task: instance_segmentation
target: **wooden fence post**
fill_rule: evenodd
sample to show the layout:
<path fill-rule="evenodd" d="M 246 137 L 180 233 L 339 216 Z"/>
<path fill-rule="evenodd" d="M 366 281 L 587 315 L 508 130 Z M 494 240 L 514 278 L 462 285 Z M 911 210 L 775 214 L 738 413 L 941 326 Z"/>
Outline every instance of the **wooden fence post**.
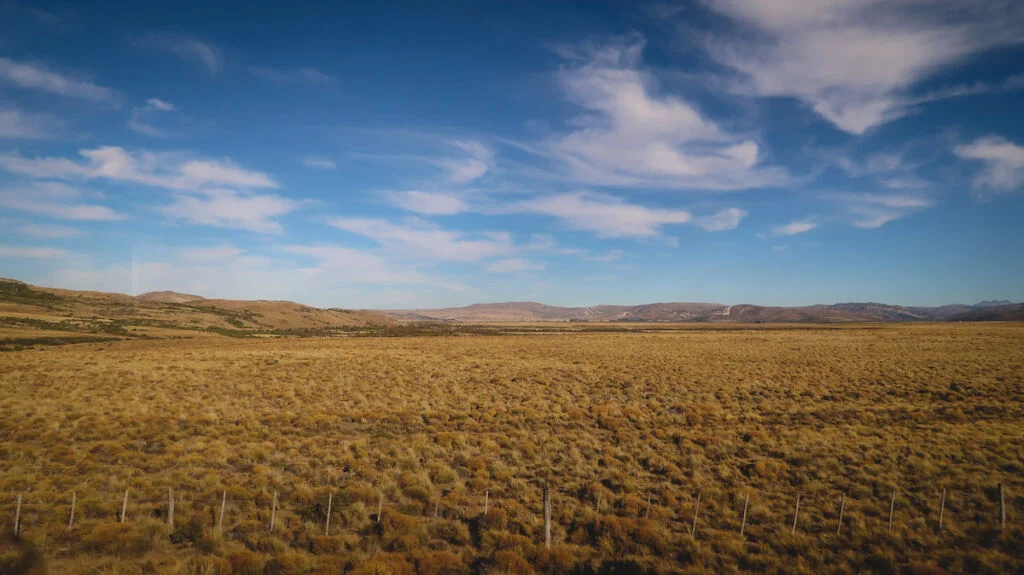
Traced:
<path fill-rule="evenodd" d="M 378 509 L 377 510 L 376 523 L 380 524 L 382 512 L 383 495 L 382 491 L 379 491 Z"/>
<path fill-rule="evenodd" d="M 223 522 L 226 504 L 226 489 L 222 493 L 222 502 L 218 519 L 217 525 L 217 529 L 220 534 L 223 534 Z"/>
<path fill-rule="evenodd" d="M 330 521 L 331 515 L 333 497 L 333 493 L 329 493 L 329 499 L 327 508 L 327 512 L 325 522 L 325 536 L 329 536 Z"/>
<path fill-rule="evenodd" d="M 894 508 L 896 496 L 896 489 L 893 490 L 891 498 L 889 518 L 888 525 L 888 531 L 890 532 L 892 531 Z"/>
<path fill-rule="evenodd" d="M 169 488 L 168 493 L 169 500 L 168 515 L 168 523 L 169 529 L 174 530 L 174 501 L 173 488 Z"/>
<path fill-rule="evenodd" d="M 838 522 L 837 529 L 837 535 L 841 534 L 841 530 L 844 513 L 845 507 L 845 492 L 843 492 L 841 498 L 841 503 Z"/>
<path fill-rule="evenodd" d="M 740 536 L 743 537 L 745 529 L 749 499 L 749 491 L 745 497 L 741 526 L 740 532 Z"/>
<path fill-rule="evenodd" d="M 696 500 L 694 514 L 691 529 L 691 537 L 695 537 L 695 532 L 699 510 L 701 498 L 701 494 L 699 492 Z"/>
<path fill-rule="evenodd" d="M 486 516 L 488 512 L 489 498 L 489 490 L 485 490 L 485 497 L 484 512 L 484 516 Z"/>
<path fill-rule="evenodd" d="M 799 511 L 801 498 L 801 494 L 798 494 L 796 501 L 794 517 L 793 525 L 792 526 L 791 535 L 795 535 L 796 530 L 798 522 Z"/>
<path fill-rule="evenodd" d="M 278 502 L 278 492 L 275 490 L 272 505 L 272 511 L 270 523 L 270 531 L 273 532 L 275 527 L 276 515 L 277 508 Z"/>
<path fill-rule="evenodd" d="M 73 492 L 69 519 L 68 526 L 68 530 L 71 530 L 73 528 L 75 508 L 76 506 L 76 492 Z"/>
<path fill-rule="evenodd" d="M 944 509 L 944 505 L 946 496 L 946 490 L 944 486 L 942 492 L 940 503 L 940 508 L 938 528 L 939 532 L 941 532 L 943 528 Z"/>
<path fill-rule="evenodd" d="M 19 536 L 20 526 L 20 518 L 22 503 L 22 496 L 23 495 L 19 494 L 17 500 L 16 514 L 15 517 L 13 532 L 15 536 Z"/>
<path fill-rule="evenodd" d="M 1001 531 L 1005 531 L 1006 523 L 1005 493 L 1004 487 L 1001 482 L 998 487 L 999 487 L 999 497 L 1000 519 L 1000 525 Z"/>
<path fill-rule="evenodd" d="M 550 487 L 546 482 L 543 491 L 543 503 L 544 523 L 545 545 L 546 549 L 551 547 L 551 508 Z"/>
<path fill-rule="evenodd" d="M 125 522 L 128 497 L 129 490 L 126 489 L 123 499 L 122 508 L 120 516 L 120 524 Z"/>

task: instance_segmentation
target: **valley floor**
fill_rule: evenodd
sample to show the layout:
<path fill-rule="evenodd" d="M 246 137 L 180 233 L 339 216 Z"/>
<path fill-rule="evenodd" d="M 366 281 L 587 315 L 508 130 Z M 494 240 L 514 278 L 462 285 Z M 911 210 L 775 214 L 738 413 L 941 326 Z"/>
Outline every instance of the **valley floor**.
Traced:
<path fill-rule="evenodd" d="M 109 341 L 0 352 L 0 521 L 6 532 L 14 525 L 19 495 L 21 541 L 0 541 L 0 571 L 11 568 L 28 550 L 41 556 L 41 573 L 469 573 L 653 572 L 662 573 L 774 572 L 781 573 L 1003 573 L 1024 570 L 1024 325 L 962 323 L 777 329 L 745 327 L 625 332 L 579 331 L 530 335 L 241 339 L 218 337 Z M 552 489 L 552 546 L 544 546 L 543 485 Z M 168 527 L 169 490 L 174 490 L 174 527 Z M 74 496 L 74 526 L 67 529 Z"/>

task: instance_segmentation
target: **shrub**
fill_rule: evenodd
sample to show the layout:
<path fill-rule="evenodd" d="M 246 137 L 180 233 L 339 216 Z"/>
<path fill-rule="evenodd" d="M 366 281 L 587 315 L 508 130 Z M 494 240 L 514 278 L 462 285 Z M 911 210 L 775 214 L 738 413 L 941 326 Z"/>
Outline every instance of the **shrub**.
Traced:
<path fill-rule="evenodd" d="M 108 523 L 96 526 L 83 540 L 83 548 L 88 551 L 117 555 L 140 555 L 152 549 L 152 539 L 140 530 L 135 524 L 127 523 Z"/>
<path fill-rule="evenodd" d="M 536 574 L 534 570 L 522 555 L 514 551 L 497 551 L 494 556 L 494 564 L 491 572 L 496 573 L 501 573 L 509 575 L 531 575 Z"/>
<path fill-rule="evenodd" d="M 419 556 L 416 560 L 417 575 L 463 575 L 469 573 L 469 569 L 462 559 L 459 555 L 450 551 L 445 550 L 433 552 Z"/>
<path fill-rule="evenodd" d="M 228 553 L 226 558 L 231 568 L 232 573 L 238 575 L 262 575 L 264 570 L 265 560 L 261 555 L 245 550 L 239 550 Z"/>
<path fill-rule="evenodd" d="M 351 573 L 351 575 L 414 575 L 415 571 L 414 566 L 410 563 L 400 554 L 386 553 L 378 553 L 373 556 L 356 567 Z"/>

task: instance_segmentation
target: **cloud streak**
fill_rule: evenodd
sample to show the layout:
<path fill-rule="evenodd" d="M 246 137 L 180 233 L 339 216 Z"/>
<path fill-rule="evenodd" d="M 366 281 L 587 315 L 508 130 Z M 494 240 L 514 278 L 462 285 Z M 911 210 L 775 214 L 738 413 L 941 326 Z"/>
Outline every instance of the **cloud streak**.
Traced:
<path fill-rule="evenodd" d="M 671 210 L 647 207 L 628 203 L 621 199 L 608 195 L 589 192 L 575 192 L 557 195 L 543 196 L 522 201 L 510 207 L 511 211 L 546 215 L 560 219 L 571 228 L 595 233 L 599 237 L 609 238 L 626 237 L 650 237 L 660 235 L 662 226 L 688 223 L 694 218 L 688 210 Z"/>
<path fill-rule="evenodd" d="M 1024 184 L 1024 147 L 999 136 L 990 135 L 978 139 L 971 143 L 957 146 L 953 151 L 957 156 L 964 159 L 980 161 L 983 166 L 974 179 L 974 188 L 1005 192 L 1019 191 Z"/>
<path fill-rule="evenodd" d="M 862 134 L 872 128 L 910 114 L 917 103 L 978 92 L 961 89 L 933 92 L 924 96 L 913 94 L 912 87 L 951 65 L 994 48 L 1021 43 L 1024 38 L 1019 32 L 1024 23 L 1024 5 L 1017 2 L 974 2 L 970 0 L 922 0 L 890 2 L 883 0 L 704 0 L 710 9 L 732 20 L 738 30 L 733 34 L 709 39 L 704 46 L 710 56 L 736 74 L 735 91 L 752 96 L 786 96 L 796 98 L 839 129 L 852 134 Z"/>
<path fill-rule="evenodd" d="M 54 259 L 67 257 L 71 254 L 65 250 L 48 247 L 12 246 L 0 245 L 0 258 L 19 258 L 42 259 Z"/>
<path fill-rule="evenodd" d="M 186 61 L 199 64 L 205 68 L 212 76 L 220 73 L 224 66 L 224 58 L 220 49 L 213 45 L 189 35 L 159 33 L 145 36 L 139 41 L 141 45 L 149 49 L 165 52 L 176 56 Z"/>
<path fill-rule="evenodd" d="M 0 81 L 17 86 L 21 88 L 45 92 L 71 98 L 75 98 L 99 103 L 112 104 L 117 104 L 120 99 L 116 92 L 111 89 L 83 80 L 73 78 L 53 71 L 42 65 L 19 62 L 6 58 L 0 58 Z"/>
<path fill-rule="evenodd" d="M 790 179 L 783 169 L 761 166 L 761 149 L 756 140 L 727 132 L 701 113 L 693 104 L 674 94 L 664 93 L 655 77 L 640 66 L 645 43 L 638 36 L 625 40 L 602 45 L 562 50 L 568 64 L 557 74 L 558 84 L 567 100 L 582 109 L 583 113 L 572 119 L 570 132 L 542 144 L 542 148 L 565 166 L 576 181 L 589 185 L 717 190 L 732 190 L 781 185 Z"/>
<path fill-rule="evenodd" d="M 80 202 L 82 193 L 76 188 L 53 182 L 32 182 L 27 184 L 0 190 L 0 207 L 57 219 L 83 221 L 112 221 L 123 220 L 125 216 L 106 206 Z"/>

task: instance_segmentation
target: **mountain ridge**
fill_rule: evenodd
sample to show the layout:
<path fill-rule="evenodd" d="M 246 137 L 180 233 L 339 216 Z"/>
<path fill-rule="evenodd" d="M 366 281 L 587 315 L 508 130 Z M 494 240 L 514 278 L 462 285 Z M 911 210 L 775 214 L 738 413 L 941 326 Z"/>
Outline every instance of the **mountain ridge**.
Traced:
<path fill-rule="evenodd" d="M 915 321 L 1024 321 L 1024 304 L 989 300 L 970 305 L 950 304 L 939 306 L 903 306 L 873 302 L 849 302 L 800 306 L 762 306 L 754 304 L 731 305 L 700 302 L 662 302 L 634 305 L 604 305 L 569 307 L 552 306 L 535 302 L 513 302 L 479 303 L 461 307 L 430 309 L 382 310 L 376 311 L 398 321 L 436 321 L 466 323 L 479 322 L 558 321 L 691 322 L 780 323 L 904 322 Z"/>

